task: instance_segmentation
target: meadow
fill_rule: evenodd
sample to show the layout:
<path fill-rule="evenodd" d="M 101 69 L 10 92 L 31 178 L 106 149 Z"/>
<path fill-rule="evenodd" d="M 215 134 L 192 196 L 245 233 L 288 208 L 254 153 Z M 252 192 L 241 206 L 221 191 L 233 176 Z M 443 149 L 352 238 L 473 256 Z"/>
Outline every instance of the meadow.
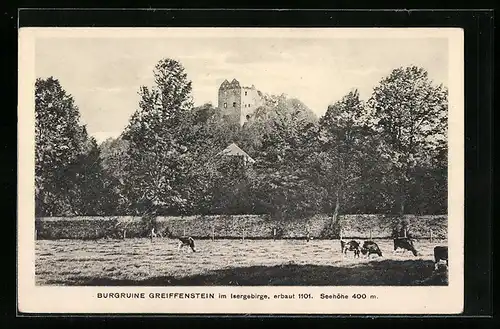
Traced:
<path fill-rule="evenodd" d="M 433 249 L 435 245 L 448 245 L 446 240 L 435 241 L 421 240 L 414 242 L 419 255 L 415 257 L 409 252 L 393 254 L 393 241 L 388 239 L 374 239 L 383 253 L 383 258 L 373 255 L 369 258 L 354 258 L 351 252 L 342 258 L 339 240 L 224 240 L 196 240 L 196 253 L 185 247 L 178 251 L 178 240 L 165 238 L 151 240 L 146 238 L 131 238 L 120 240 L 107 239 L 91 240 L 63 239 L 59 240 L 36 240 L 35 272 L 37 285 L 105 286 L 238 286 L 277 285 L 304 286 L 309 285 L 326 286 L 358 285 L 363 286 L 381 286 L 447 285 L 446 269 L 434 272 Z"/>

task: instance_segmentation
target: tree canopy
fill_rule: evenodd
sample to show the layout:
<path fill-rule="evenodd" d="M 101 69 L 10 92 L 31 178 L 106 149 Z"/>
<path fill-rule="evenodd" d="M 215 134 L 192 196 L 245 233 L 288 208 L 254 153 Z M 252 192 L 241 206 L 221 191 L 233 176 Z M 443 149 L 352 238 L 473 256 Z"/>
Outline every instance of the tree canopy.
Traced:
<path fill-rule="evenodd" d="M 102 214 L 114 211 L 113 196 L 108 189 L 107 180 L 103 175 L 96 141 L 87 134 L 86 127 L 80 123 L 80 114 L 72 96 L 65 91 L 57 79 L 50 77 L 46 79 L 37 79 L 35 84 L 35 194 L 36 214 L 46 216 L 58 215 L 95 214 Z"/>
<path fill-rule="evenodd" d="M 378 132 L 383 143 L 380 149 L 380 155 L 391 162 L 391 168 L 396 174 L 397 184 L 399 188 L 399 197 L 400 213 L 404 214 L 407 195 L 410 181 L 415 178 L 414 174 L 417 167 L 429 165 L 436 157 L 446 149 L 447 121 L 447 89 L 440 85 L 434 85 L 423 68 L 411 66 L 404 68 L 397 68 L 375 88 L 368 104 L 372 112 L 372 128 Z"/>
<path fill-rule="evenodd" d="M 283 95 L 263 95 L 263 105 L 255 110 L 250 121 L 239 128 L 224 121 L 220 109 L 209 104 L 193 106 L 192 84 L 182 63 L 166 57 L 158 62 L 152 73 L 153 85 L 138 87 L 140 99 L 138 106 L 121 135 L 97 144 L 80 121 L 79 111 L 73 99 L 55 78 L 37 79 L 35 89 L 36 135 L 36 216 L 76 215 L 129 215 L 246 214 L 268 214 L 275 218 L 287 220 L 319 213 L 330 213 L 333 225 L 341 213 L 395 213 L 434 214 L 447 212 L 447 88 L 432 82 L 423 68 L 413 66 L 397 68 L 379 82 L 366 102 L 361 99 L 358 90 L 352 90 L 327 108 L 325 114 L 319 118 L 300 100 Z M 257 162 L 250 164 L 237 157 L 221 155 L 221 151 L 234 142 Z"/>

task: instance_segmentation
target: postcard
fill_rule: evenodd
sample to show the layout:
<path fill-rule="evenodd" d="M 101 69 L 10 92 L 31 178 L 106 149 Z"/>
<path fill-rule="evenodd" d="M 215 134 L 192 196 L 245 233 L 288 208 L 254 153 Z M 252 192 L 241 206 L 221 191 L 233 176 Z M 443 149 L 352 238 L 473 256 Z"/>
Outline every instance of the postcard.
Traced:
<path fill-rule="evenodd" d="M 462 29 L 447 28 L 19 28 L 18 185 L 18 308 L 21 313 L 129 314 L 457 314 L 463 311 L 464 287 L 464 46 Z"/>

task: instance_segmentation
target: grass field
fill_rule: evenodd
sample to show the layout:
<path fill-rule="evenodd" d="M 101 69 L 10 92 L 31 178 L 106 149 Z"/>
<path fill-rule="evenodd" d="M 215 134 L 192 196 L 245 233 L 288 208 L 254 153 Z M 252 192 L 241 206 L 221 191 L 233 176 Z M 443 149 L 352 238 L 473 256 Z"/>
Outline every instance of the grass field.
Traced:
<path fill-rule="evenodd" d="M 36 240 L 36 285 L 67 285 L 92 286 L 111 285 L 120 286 L 223 285 L 227 286 L 236 285 L 254 286 L 259 285 L 339 285 L 377 285 L 400 286 L 423 285 L 447 285 L 447 270 L 434 272 L 433 249 L 435 245 L 447 245 L 446 241 L 418 241 L 414 244 L 420 255 L 416 257 L 409 252 L 402 254 L 393 254 L 392 240 L 375 240 L 384 254 L 382 258 L 373 255 L 371 259 L 354 259 L 351 253 L 343 259 L 340 253 L 340 244 L 338 240 L 314 240 L 308 242 L 304 240 L 196 240 L 196 254 L 186 247 L 177 252 L 177 240 L 167 239 L 127 239 L 90 241 L 80 240 Z"/>

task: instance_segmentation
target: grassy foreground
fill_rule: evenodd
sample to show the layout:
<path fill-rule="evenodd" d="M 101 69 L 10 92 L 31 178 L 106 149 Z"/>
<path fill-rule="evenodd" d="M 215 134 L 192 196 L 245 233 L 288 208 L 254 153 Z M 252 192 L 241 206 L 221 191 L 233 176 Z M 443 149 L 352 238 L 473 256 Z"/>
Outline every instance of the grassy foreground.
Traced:
<path fill-rule="evenodd" d="M 438 244 L 446 246 L 446 242 L 432 243 L 425 241 L 417 242 L 416 247 L 419 252 L 417 257 L 410 254 L 393 254 L 391 240 L 376 240 L 384 254 L 381 258 L 374 256 L 370 259 L 353 259 L 351 255 L 341 258 L 339 241 L 259 240 L 207 240 L 197 241 L 197 252 L 193 253 L 187 250 L 176 251 L 177 244 L 176 240 L 160 239 L 152 242 L 146 239 L 88 241 L 76 240 L 36 241 L 36 281 L 38 285 L 118 286 L 198 286 L 221 285 L 229 286 L 286 285 L 325 285 L 391 286 L 447 285 L 447 275 L 446 270 L 435 272 L 432 257 L 432 248 Z"/>

